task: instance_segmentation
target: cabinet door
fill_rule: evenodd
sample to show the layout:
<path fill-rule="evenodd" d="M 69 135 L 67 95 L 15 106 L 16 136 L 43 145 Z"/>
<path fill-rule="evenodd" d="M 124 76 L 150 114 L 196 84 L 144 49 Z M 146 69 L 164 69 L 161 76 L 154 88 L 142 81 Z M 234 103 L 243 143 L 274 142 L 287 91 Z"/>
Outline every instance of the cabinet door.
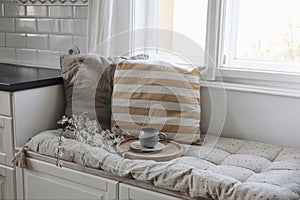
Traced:
<path fill-rule="evenodd" d="M 25 197 L 24 199 L 92 199 L 96 199 L 100 200 L 111 199 L 117 199 L 118 182 L 106 179 L 96 176 L 69 169 L 64 167 L 62 168 L 57 167 L 53 164 L 48 163 L 31 159 L 30 158 L 29 165 L 29 169 L 23 169 L 23 182 L 24 184 L 23 189 Z"/>
<path fill-rule="evenodd" d="M 13 149 L 12 130 L 12 121 L 10 118 L 2 117 L 0 115 L 0 164 L 12 166 L 11 161 L 11 160 L 13 156 Z"/>
<path fill-rule="evenodd" d="M 0 200 L 15 199 L 15 191 L 14 174 L 14 169 L 4 166 L 0 165 Z"/>
<path fill-rule="evenodd" d="M 9 92 L 6 92 L 0 91 L 0 115 L 9 116 L 11 116 L 11 97 Z"/>
<path fill-rule="evenodd" d="M 144 199 L 151 200 L 180 200 L 180 198 L 168 195 L 153 191 L 147 190 L 142 188 L 136 187 L 129 185 L 121 183 L 120 185 L 119 183 L 119 194 L 120 192 L 119 199 L 122 200 L 140 200 Z"/>

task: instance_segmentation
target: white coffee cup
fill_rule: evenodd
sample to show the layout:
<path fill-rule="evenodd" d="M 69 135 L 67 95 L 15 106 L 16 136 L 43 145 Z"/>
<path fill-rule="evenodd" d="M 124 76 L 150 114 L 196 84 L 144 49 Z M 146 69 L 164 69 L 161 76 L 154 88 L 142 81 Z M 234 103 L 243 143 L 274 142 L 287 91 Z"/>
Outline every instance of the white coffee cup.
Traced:
<path fill-rule="evenodd" d="M 144 147 L 149 148 L 153 148 L 157 145 L 159 141 L 163 141 L 167 139 L 167 138 L 166 134 L 158 131 L 157 129 L 153 128 L 142 128 L 140 131 L 139 138 L 140 144 Z"/>

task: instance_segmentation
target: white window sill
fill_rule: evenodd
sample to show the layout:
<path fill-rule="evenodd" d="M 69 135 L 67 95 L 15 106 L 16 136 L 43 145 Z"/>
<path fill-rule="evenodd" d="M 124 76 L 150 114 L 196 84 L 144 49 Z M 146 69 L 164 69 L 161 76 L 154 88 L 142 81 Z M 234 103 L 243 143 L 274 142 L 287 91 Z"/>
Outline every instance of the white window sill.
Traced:
<path fill-rule="evenodd" d="M 239 79 L 245 79 L 257 81 L 273 82 L 290 83 L 288 84 L 295 83 L 300 83 L 300 74 L 298 73 L 281 72 L 271 71 L 253 70 L 234 68 L 220 68 L 219 70 L 218 68 L 219 76 L 220 76 L 226 79 L 226 78 Z"/>
<path fill-rule="evenodd" d="M 227 90 L 246 92 L 273 95 L 300 98 L 300 74 L 268 72 L 250 70 L 234 69 L 219 69 L 216 74 L 216 81 L 201 81 L 200 84 L 205 87 L 209 87 Z"/>
<path fill-rule="evenodd" d="M 227 91 L 235 91 L 242 92 L 255 93 L 262 94 L 279 96 L 288 97 L 300 98 L 300 89 L 287 88 L 283 87 L 279 87 L 262 85 L 257 85 L 244 83 L 240 83 L 226 82 L 218 80 L 214 81 L 200 81 L 200 85 L 203 87 L 213 88 L 220 89 Z"/>

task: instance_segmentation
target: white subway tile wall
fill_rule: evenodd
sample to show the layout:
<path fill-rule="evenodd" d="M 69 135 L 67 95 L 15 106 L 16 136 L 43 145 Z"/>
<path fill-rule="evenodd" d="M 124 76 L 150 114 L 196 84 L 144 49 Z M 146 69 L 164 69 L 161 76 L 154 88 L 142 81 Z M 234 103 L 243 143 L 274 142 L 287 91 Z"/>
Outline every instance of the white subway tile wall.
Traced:
<path fill-rule="evenodd" d="M 14 18 L 0 18 L 0 32 L 15 32 L 15 23 Z"/>
<path fill-rule="evenodd" d="M 37 19 L 37 28 L 38 32 L 49 33 L 57 33 L 59 32 L 59 28 L 60 20 L 58 19 Z"/>
<path fill-rule="evenodd" d="M 52 51 L 38 50 L 38 64 L 54 67 L 58 66 L 60 62 L 59 58 L 60 56 L 60 52 L 56 51 Z"/>
<path fill-rule="evenodd" d="M 18 49 L 17 48 L 16 53 L 17 60 L 22 62 L 29 63 L 37 63 L 37 50 L 33 49 Z"/>
<path fill-rule="evenodd" d="M 50 17 L 53 18 L 72 18 L 73 14 L 73 11 L 72 6 L 50 6 Z"/>
<path fill-rule="evenodd" d="M 0 47 L 0 59 L 6 61 L 12 60 L 16 60 L 16 49 L 12 48 L 6 48 Z"/>
<path fill-rule="evenodd" d="M 17 19 L 15 19 L 16 27 L 16 32 L 36 32 L 36 19 L 19 18 Z"/>
<path fill-rule="evenodd" d="M 4 3 L 4 15 L 7 17 L 13 17 L 24 16 L 25 14 L 25 7 L 23 6 L 16 6 L 16 3 L 12 2 L 8 2 Z"/>
<path fill-rule="evenodd" d="M 5 33 L 0 33 L 0 47 L 5 47 Z"/>
<path fill-rule="evenodd" d="M 74 44 L 78 47 L 79 47 L 80 50 L 85 49 L 87 49 L 87 46 L 86 37 L 83 37 L 79 36 L 81 37 L 75 36 L 74 39 Z"/>
<path fill-rule="evenodd" d="M 50 35 L 49 38 L 49 49 L 52 50 L 56 51 L 67 52 L 69 47 L 73 44 L 73 40 L 72 36 L 56 35 Z"/>
<path fill-rule="evenodd" d="M 22 33 L 6 33 L 6 46 L 12 48 L 26 48 L 26 34 Z"/>
<path fill-rule="evenodd" d="M 48 7 L 46 6 L 26 6 L 26 15 L 30 17 L 48 17 Z"/>
<path fill-rule="evenodd" d="M 48 67 L 59 68 L 59 58 L 62 53 L 66 53 L 70 45 L 76 45 L 80 48 L 81 52 L 87 52 L 87 39 L 86 32 L 88 7 L 80 5 L 67 6 L 65 5 L 60 6 L 42 5 L 27 5 L 29 6 L 19 5 L 15 0 L 0 0 L 0 62 L 13 62 L 37 65 L 43 67 Z"/>
<path fill-rule="evenodd" d="M 74 18 L 77 18 L 84 19 L 88 17 L 88 7 L 86 6 L 75 6 L 74 9 Z"/>
<path fill-rule="evenodd" d="M 71 34 L 72 33 L 76 35 L 85 35 L 86 29 L 86 25 L 85 20 L 73 19 L 62 19 L 61 22 L 61 32 L 63 33 L 67 33 Z"/>
<path fill-rule="evenodd" d="M 27 34 L 27 48 L 34 49 L 36 49 L 47 50 L 49 45 L 48 44 L 48 35 L 44 34 Z"/>

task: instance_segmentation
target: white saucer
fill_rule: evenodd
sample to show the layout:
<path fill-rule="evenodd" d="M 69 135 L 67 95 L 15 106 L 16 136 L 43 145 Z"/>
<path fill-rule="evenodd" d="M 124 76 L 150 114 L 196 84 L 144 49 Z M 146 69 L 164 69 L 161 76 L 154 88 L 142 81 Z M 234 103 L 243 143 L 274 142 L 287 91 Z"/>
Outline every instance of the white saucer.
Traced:
<path fill-rule="evenodd" d="M 140 150 L 146 152 L 150 152 L 159 151 L 165 148 L 165 145 L 159 142 L 155 147 L 151 148 L 147 148 L 142 146 L 139 141 L 134 141 L 136 142 L 132 142 L 130 145 L 131 147 L 132 148 L 136 150 Z"/>

